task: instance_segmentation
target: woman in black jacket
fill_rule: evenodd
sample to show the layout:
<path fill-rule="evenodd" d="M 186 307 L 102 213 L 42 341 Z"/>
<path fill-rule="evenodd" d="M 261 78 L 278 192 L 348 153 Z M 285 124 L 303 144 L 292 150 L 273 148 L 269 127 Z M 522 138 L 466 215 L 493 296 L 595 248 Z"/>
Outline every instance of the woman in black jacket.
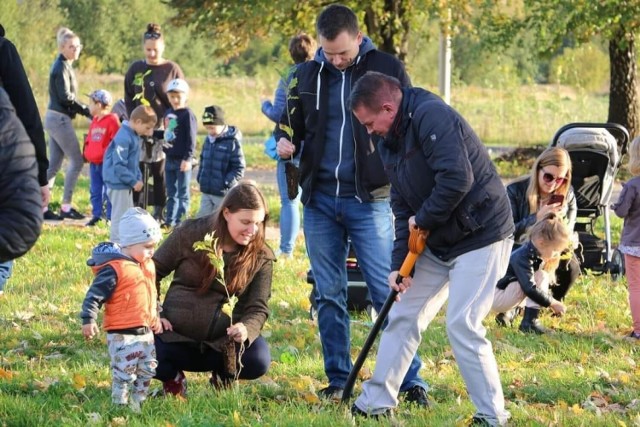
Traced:
<path fill-rule="evenodd" d="M 551 212 L 561 215 L 566 221 L 569 230 L 573 230 L 576 221 L 577 209 L 576 199 L 571 186 L 571 179 L 572 169 L 571 160 L 567 151 L 558 147 L 550 147 L 541 153 L 535 161 L 529 175 L 507 186 L 507 191 L 510 202 L 515 228 L 515 249 L 526 240 L 528 229 Z M 574 256 L 563 258 L 555 272 L 555 277 L 552 281 L 551 291 L 552 297 L 559 301 L 563 300 L 580 273 L 580 264 Z M 507 313 L 499 313 L 495 320 L 501 325 L 510 324 L 516 312 Z"/>
<path fill-rule="evenodd" d="M 71 121 L 78 113 L 91 118 L 88 107 L 78 102 L 77 97 L 78 85 L 72 63 L 78 59 L 82 48 L 79 37 L 67 28 L 61 28 L 57 34 L 57 40 L 59 52 L 50 70 L 49 81 L 49 104 L 45 115 L 44 126 L 49 136 L 49 151 L 50 159 L 47 177 L 52 188 L 56 175 L 61 168 L 64 157 L 69 158 L 69 165 L 65 173 L 64 188 L 60 216 L 48 209 L 44 212 L 44 218 L 48 220 L 73 219 L 84 219 L 83 215 L 71 206 L 73 192 L 83 165 L 83 160 L 78 140 Z"/>

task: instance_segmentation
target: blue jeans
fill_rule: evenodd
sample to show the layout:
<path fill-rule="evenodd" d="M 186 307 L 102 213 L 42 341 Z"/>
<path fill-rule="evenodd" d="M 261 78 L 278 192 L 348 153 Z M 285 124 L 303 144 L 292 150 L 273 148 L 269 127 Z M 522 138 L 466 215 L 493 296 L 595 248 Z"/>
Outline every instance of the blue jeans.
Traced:
<path fill-rule="evenodd" d="M 0 263 L 0 291 L 3 291 L 6 283 L 11 276 L 12 272 L 13 264 L 13 260 L 9 261 L 8 261 Z"/>
<path fill-rule="evenodd" d="M 103 217 L 103 206 L 106 202 L 106 211 L 105 209 L 106 219 L 111 219 L 111 203 L 107 195 L 107 189 L 103 181 L 102 174 L 102 164 L 96 164 L 90 163 L 89 167 L 90 175 L 90 200 L 92 207 L 92 216 L 95 218 L 99 218 Z"/>
<path fill-rule="evenodd" d="M 388 200 L 366 203 L 362 203 L 354 198 L 337 198 L 315 191 L 311 196 L 303 211 L 305 240 L 315 281 L 315 298 L 318 309 L 318 322 L 323 351 L 325 372 L 331 386 L 343 388 L 352 366 L 350 354 L 350 320 L 347 308 L 347 276 L 346 263 L 349 237 L 354 247 L 359 265 L 370 292 L 375 310 L 380 310 L 389 293 L 388 278 L 390 271 L 392 246 L 394 238 L 391 209 Z M 427 389 L 427 385 L 418 375 L 421 364 L 420 359 L 414 354 L 410 367 L 405 376 L 400 390 L 405 391 L 415 386 L 420 386 Z"/>
<path fill-rule="evenodd" d="M 169 225 L 173 226 L 178 224 L 184 216 L 188 213 L 190 201 L 189 186 L 191 178 L 191 169 L 184 172 L 180 172 L 181 159 L 171 158 L 167 157 L 165 165 L 165 176 L 167 195 L 166 213 L 165 222 Z"/>
<path fill-rule="evenodd" d="M 285 165 L 288 160 L 277 160 L 277 182 L 280 195 L 281 206 L 280 213 L 280 252 L 286 254 L 291 254 L 294 248 L 296 239 L 299 232 L 300 223 L 299 203 L 302 189 L 298 188 L 298 195 L 294 200 L 290 200 L 288 196 L 285 169 Z M 294 158 L 293 161 L 297 167 L 299 164 L 299 158 Z"/>

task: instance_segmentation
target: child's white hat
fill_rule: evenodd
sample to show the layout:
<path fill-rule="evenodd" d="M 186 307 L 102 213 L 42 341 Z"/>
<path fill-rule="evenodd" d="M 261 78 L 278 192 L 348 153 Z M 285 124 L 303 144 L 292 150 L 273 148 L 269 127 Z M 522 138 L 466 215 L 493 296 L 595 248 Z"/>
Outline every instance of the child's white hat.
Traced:
<path fill-rule="evenodd" d="M 125 247 L 140 243 L 145 243 L 151 241 L 158 242 L 161 238 L 161 233 L 160 228 L 156 220 L 144 209 L 138 207 L 134 207 L 128 209 L 123 215 L 120 220 L 119 226 L 120 242 L 120 246 Z"/>
<path fill-rule="evenodd" d="M 189 92 L 189 86 L 185 80 L 181 79 L 175 79 L 171 81 L 170 81 L 167 87 L 166 91 L 169 92 L 182 92 L 186 94 L 190 93 Z"/>

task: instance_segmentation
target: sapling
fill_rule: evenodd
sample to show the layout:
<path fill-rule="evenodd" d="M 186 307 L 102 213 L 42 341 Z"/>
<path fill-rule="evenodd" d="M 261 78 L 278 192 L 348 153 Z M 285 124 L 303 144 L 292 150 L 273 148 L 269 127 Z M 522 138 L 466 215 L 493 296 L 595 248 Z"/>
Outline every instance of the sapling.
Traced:
<path fill-rule="evenodd" d="M 206 234 L 202 241 L 196 241 L 193 245 L 194 250 L 199 251 L 205 251 L 216 273 L 216 279 L 224 288 L 226 295 L 226 302 L 221 306 L 221 311 L 229 317 L 230 321 L 230 326 L 234 324 L 233 317 L 233 312 L 238 301 L 238 297 L 234 294 L 230 294 L 225 280 L 224 273 L 225 263 L 222 255 L 222 251 L 214 232 Z M 239 362 L 244 351 L 244 343 L 240 343 L 240 350 L 236 357 L 236 344 L 232 337 L 228 337 L 228 341 L 225 344 L 224 352 L 225 356 L 225 366 L 227 373 L 234 376 L 234 380 L 238 378 L 243 365 Z M 241 369 L 236 369 L 239 363 Z"/>

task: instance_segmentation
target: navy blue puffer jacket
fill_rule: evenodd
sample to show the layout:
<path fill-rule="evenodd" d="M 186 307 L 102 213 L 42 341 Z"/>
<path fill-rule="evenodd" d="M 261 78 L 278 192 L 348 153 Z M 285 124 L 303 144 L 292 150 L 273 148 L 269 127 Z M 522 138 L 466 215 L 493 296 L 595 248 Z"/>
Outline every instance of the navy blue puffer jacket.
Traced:
<path fill-rule="evenodd" d="M 0 262 L 14 259 L 26 253 L 35 243 L 40 234 L 43 220 L 41 193 L 37 174 L 38 172 L 34 146 L 31 142 L 21 122 L 18 118 L 6 92 L 0 87 Z"/>
<path fill-rule="evenodd" d="M 197 180 L 203 193 L 222 196 L 240 180 L 244 175 L 245 165 L 245 161 L 241 143 L 242 135 L 240 131 L 235 127 L 229 126 L 222 134 L 215 138 L 207 136 L 204 142 L 200 158 L 200 164 L 197 176 Z"/>

